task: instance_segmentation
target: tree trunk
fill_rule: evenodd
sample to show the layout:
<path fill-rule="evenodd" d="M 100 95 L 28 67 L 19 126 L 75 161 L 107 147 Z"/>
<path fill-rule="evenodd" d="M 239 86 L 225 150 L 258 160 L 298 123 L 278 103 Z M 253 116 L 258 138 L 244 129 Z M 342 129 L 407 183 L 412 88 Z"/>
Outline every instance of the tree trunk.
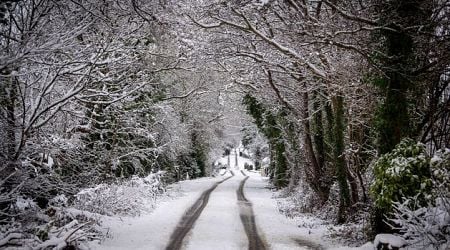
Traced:
<path fill-rule="evenodd" d="M 358 180 L 360 184 L 362 191 L 362 195 L 363 195 L 362 199 L 364 200 L 361 200 L 365 203 L 367 203 L 367 201 L 368 201 L 366 188 L 365 188 L 362 176 L 360 171 L 359 168 L 357 172 L 356 172 Z"/>
<path fill-rule="evenodd" d="M 313 97 L 314 101 L 313 106 L 314 129 L 314 142 L 317 155 L 317 162 L 320 169 L 325 169 L 325 156 L 324 137 L 324 133 L 322 119 L 322 112 L 320 98 L 320 93 L 317 92 L 319 91 L 315 91 Z"/>
<path fill-rule="evenodd" d="M 309 99 L 308 93 L 305 91 L 303 94 L 303 109 L 302 116 L 304 131 L 304 138 L 306 153 L 308 160 L 311 165 L 310 172 L 308 180 L 311 186 L 318 196 L 321 203 L 320 205 L 324 204 L 328 198 L 329 192 L 329 188 L 321 184 L 322 173 L 315 154 L 311 137 L 311 130 L 309 120 L 309 102 L 308 97 Z"/>
<path fill-rule="evenodd" d="M 20 153 L 17 146 L 16 131 L 17 130 L 15 109 L 17 100 L 17 86 L 12 76 L 10 76 L 11 72 L 10 70 L 3 70 L 2 75 L 4 75 L 0 79 L 3 83 L 0 89 L 0 107 L 2 114 L 0 114 L 3 120 L 0 125 L 4 127 L 4 141 L 1 149 L 4 160 L 1 164 L 0 178 L 6 183 L 2 186 L 8 191 L 12 189 L 20 183 L 19 176 L 15 174 L 16 169 L 20 167 L 20 164 L 18 160 Z"/>
<path fill-rule="evenodd" d="M 350 198 L 349 189 L 347 181 L 347 171 L 344 148 L 345 150 L 344 141 L 344 132 L 345 128 L 344 123 L 344 111 L 343 98 L 341 95 L 333 97 L 333 104 L 335 112 L 334 132 L 335 132 L 334 138 L 335 140 L 334 150 L 334 154 L 336 170 L 336 175 L 339 187 L 340 200 L 340 204 L 338 213 L 337 218 L 337 222 L 341 223 L 345 222 L 346 218 L 346 211 L 350 204 Z"/>
<path fill-rule="evenodd" d="M 346 174 L 348 181 L 350 185 L 351 197 L 351 204 L 349 205 L 352 205 L 358 202 L 359 200 L 358 188 L 358 184 L 356 179 L 351 172 L 350 169 L 347 168 Z"/>
<path fill-rule="evenodd" d="M 276 145 L 276 161 L 277 163 L 275 171 L 275 184 L 277 188 L 281 188 L 286 186 L 287 184 L 287 178 L 286 174 L 287 170 L 287 160 L 285 154 L 285 145 L 283 141 L 279 140 Z"/>

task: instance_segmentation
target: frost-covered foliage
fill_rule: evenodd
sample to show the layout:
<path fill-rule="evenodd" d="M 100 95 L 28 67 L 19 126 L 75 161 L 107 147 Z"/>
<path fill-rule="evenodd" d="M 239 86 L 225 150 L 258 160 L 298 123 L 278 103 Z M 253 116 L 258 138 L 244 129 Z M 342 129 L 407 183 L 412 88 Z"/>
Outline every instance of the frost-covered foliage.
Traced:
<path fill-rule="evenodd" d="M 7 246 L 9 244 L 14 244 L 18 241 L 21 241 L 24 236 L 24 235 L 20 228 L 21 228 L 19 223 L 10 223 L 8 224 L 0 225 L 0 248 Z"/>
<path fill-rule="evenodd" d="M 394 211 L 393 216 L 394 218 L 389 221 L 393 222 L 393 227 L 399 230 L 410 245 L 415 247 L 435 249 L 448 249 L 450 246 L 450 199 L 438 198 L 433 202 L 431 200 L 426 207 L 421 207 L 417 209 L 411 209 L 412 205 L 410 204 L 415 202 L 414 198 L 410 198 L 401 203 L 399 202 L 394 203 Z"/>
<path fill-rule="evenodd" d="M 114 184 L 100 184 L 93 188 L 85 189 L 76 194 L 74 200 L 64 195 L 58 195 L 49 200 L 47 208 L 41 209 L 33 199 L 20 196 L 16 198 L 15 204 L 8 209 L 9 213 L 22 215 L 14 222 L 0 225 L 0 248 L 17 246 L 22 249 L 67 249 L 64 247 L 74 247 L 78 249 L 88 249 L 87 242 L 100 240 L 105 236 L 105 232 L 100 226 L 99 222 L 103 215 L 137 215 L 141 212 L 154 206 L 157 198 L 165 192 L 163 177 L 165 173 L 161 171 L 142 178 L 134 176 L 129 180 Z"/>
<path fill-rule="evenodd" d="M 157 173 L 148 175 L 147 177 L 141 178 L 134 176 L 129 180 L 116 184 L 100 184 L 95 187 L 82 190 L 77 194 L 74 206 L 78 209 L 105 215 L 131 215 L 136 216 L 147 207 L 152 207 L 155 201 L 165 190 L 162 177 L 165 173 L 161 171 Z"/>
<path fill-rule="evenodd" d="M 432 184 L 429 163 L 429 157 L 423 144 L 417 143 L 410 139 L 405 139 L 397 145 L 393 151 L 382 156 L 374 163 L 374 171 L 375 181 L 371 187 L 371 192 L 374 198 L 375 206 L 386 211 L 390 211 L 394 202 L 398 202 L 407 197 L 417 197 L 418 204 L 426 204 L 426 198 L 430 195 Z"/>
<path fill-rule="evenodd" d="M 36 227 L 34 233 L 39 239 L 38 244 L 33 244 L 33 249 L 65 249 L 70 246 L 74 247 L 77 249 L 89 249 L 87 242 L 101 239 L 102 235 L 99 227 L 98 226 L 98 222 L 100 215 L 74 209 L 70 208 L 51 207 L 46 211 L 52 219 L 46 224 Z"/>
<path fill-rule="evenodd" d="M 320 228 L 324 233 L 324 237 L 343 245 L 350 246 L 357 246 L 361 245 L 369 240 L 365 234 L 368 224 L 366 219 L 367 215 L 361 212 L 357 213 L 350 217 L 348 223 L 336 225 L 334 217 L 337 212 L 338 206 L 338 189 L 337 185 L 333 185 L 331 192 L 329 201 L 323 206 L 318 206 L 318 199 L 306 184 L 301 184 L 292 189 L 286 188 L 276 193 L 277 207 L 280 212 L 287 217 L 296 221 L 299 228 L 307 228 L 310 232 Z M 363 209 L 357 208 L 361 211 Z"/>
<path fill-rule="evenodd" d="M 395 202 L 393 216 L 391 220 L 393 227 L 399 230 L 410 245 L 416 247 L 434 249 L 448 249 L 450 246 L 450 188 L 450 149 L 436 151 L 430 162 L 432 172 L 433 188 L 432 195 L 427 197 L 425 206 L 420 206 L 421 202 L 417 201 L 417 197 L 407 198 L 400 202 Z"/>
<path fill-rule="evenodd" d="M 303 213 L 309 213 L 313 212 L 315 207 L 314 203 L 317 203 L 317 199 L 314 194 L 312 190 L 305 183 L 301 183 L 294 188 L 295 189 L 290 190 L 286 188 L 279 192 L 278 207 L 281 213 L 288 217 L 292 218 L 298 216 Z"/>
<path fill-rule="evenodd" d="M 430 161 L 431 168 L 433 181 L 433 194 L 436 196 L 445 196 L 450 197 L 450 149 L 446 148 L 438 151 L 434 154 Z"/>
<path fill-rule="evenodd" d="M 97 240 L 101 239 L 102 235 L 100 228 L 98 226 L 98 222 L 100 215 L 67 207 L 68 198 L 63 195 L 59 195 L 50 201 L 51 206 L 46 209 L 39 208 L 31 198 L 17 197 L 14 205 L 9 208 L 9 213 L 18 213 L 22 215 L 13 222 L 0 225 L 0 248 L 5 247 L 8 249 L 63 249 L 70 246 L 80 249 L 88 249 L 87 244 L 88 241 Z"/>

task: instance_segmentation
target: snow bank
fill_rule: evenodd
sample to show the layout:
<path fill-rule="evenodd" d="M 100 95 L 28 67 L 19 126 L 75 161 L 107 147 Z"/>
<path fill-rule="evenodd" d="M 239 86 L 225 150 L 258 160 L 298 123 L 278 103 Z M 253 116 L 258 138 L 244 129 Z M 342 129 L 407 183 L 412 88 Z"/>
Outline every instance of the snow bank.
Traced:
<path fill-rule="evenodd" d="M 332 248 L 328 248 L 328 250 L 374 250 L 375 248 L 373 243 L 369 242 L 367 242 L 367 243 L 359 247 L 342 247 Z"/>
<path fill-rule="evenodd" d="M 393 235 L 391 234 L 377 234 L 374 241 L 374 246 L 378 247 L 379 245 L 383 245 L 388 247 L 390 249 L 397 248 L 397 249 L 402 247 L 406 245 L 406 242 L 402 237 Z"/>
<path fill-rule="evenodd" d="M 165 172 L 161 171 L 157 173 L 151 174 L 144 178 L 140 178 L 136 176 L 132 177 L 130 180 L 117 184 L 101 184 L 96 186 L 96 187 L 85 189 L 76 194 L 75 208 L 91 212 L 110 216 L 117 215 L 129 215 L 134 216 L 139 215 L 141 211 L 146 211 L 152 208 L 155 204 L 156 200 L 165 190 L 164 184 L 161 180 Z"/>

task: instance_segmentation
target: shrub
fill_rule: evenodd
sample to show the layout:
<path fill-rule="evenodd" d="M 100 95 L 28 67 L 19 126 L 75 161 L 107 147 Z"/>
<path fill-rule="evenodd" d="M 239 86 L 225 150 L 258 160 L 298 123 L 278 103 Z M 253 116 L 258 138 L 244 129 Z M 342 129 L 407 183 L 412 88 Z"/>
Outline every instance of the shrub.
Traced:
<path fill-rule="evenodd" d="M 410 139 L 404 139 L 398 144 L 392 152 L 383 155 L 374 163 L 374 172 L 375 180 L 371 187 L 371 193 L 374 199 L 375 206 L 383 211 L 389 212 L 392 211 L 392 206 L 394 202 L 401 202 L 403 198 L 416 197 L 417 205 L 425 205 L 428 197 L 431 193 L 432 182 L 429 164 L 430 159 L 427 155 L 425 147 L 422 143 L 417 143 Z"/>
<path fill-rule="evenodd" d="M 77 209 L 105 215 L 120 215 L 124 216 L 128 215 L 137 216 L 142 210 L 148 206 L 152 207 L 157 198 L 165 191 L 165 186 L 161 180 L 165 172 L 161 171 L 156 173 L 151 174 L 144 178 L 140 178 L 134 175 L 131 179 L 119 184 L 101 184 L 91 188 L 84 189 L 77 194 L 74 205 Z"/>
<path fill-rule="evenodd" d="M 443 149 L 436 152 L 430 161 L 433 183 L 434 188 L 433 189 L 433 196 L 443 196 L 450 197 L 450 150 L 448 147 L 447 149 Z"/>
<path fill-rule="evenodd" d="M 253 165 L 246 163 L 244 163 L 244 169 L 249 171 L 252 170 L 253 170 Z"/>
<path fill-rule="evenodd" d="M 394 210 L 391 221 L 394 223 L 393 227 L 399 231 L 412 247 L 424 249 L 449 249 L 450 245 L 450 153 L 450 149 L 437 151 L 430 162 L 433 185 L 432 195 L 428 196 L 426 206 L 419 206 L 415 198 L 406 198 L 403 202 L 394 202 Z"/>

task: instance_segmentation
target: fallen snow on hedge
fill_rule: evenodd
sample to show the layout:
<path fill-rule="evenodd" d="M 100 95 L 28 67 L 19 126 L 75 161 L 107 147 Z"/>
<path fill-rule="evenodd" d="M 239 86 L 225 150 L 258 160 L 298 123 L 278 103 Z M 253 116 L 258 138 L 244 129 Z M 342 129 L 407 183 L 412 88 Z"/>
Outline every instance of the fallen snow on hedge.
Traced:
<path fill-rule="evenodd" d="M 426 197 L 427 204 L 421 206 L 417 197 L 409 197 L 400 202 L 394 202 L 394 211 L 390 220 L 392 226 L 398 230 L 406 240 L 410 248 L 427 249 L 449 249 L 450 245 L 450 167 L 450 149 L 444 149 L 436 152 L 430 161 L 430 165 L 432 176 L 433 188 L 430 195 Z"/>
<path fill-rule="evenodd" d="M 143 211 L 147 211 L 153 208 L 158 197 L 165 192 L 164 184 L 161 180 L 164 173 L 165 172 L 161 171 L 156 173 L 151 174 L 144 178 L 140 178 L 135 176 L 125 182 L 113 184 L 101 184 L 96 186 L 96 187 L 85 189 L 76 194 L 76 200 L 74 205 L 77 209 L 110 216 L 116 215 L 125 216 L 137 216 Z"/>
<path fill-rule="evenodd" d="M 164 172 L 157 172 L 144 178 L 134 177 L 128 180 L 113 184 L 101 184 L 94 187 L 85 189 L 76 194 L 73 202 L 69 204 L 69 198 L 64 195 L 58 195 L 49 201 L 49 206 L 45 209 L 40 209 L 32 199 L 21 197 L 17 197 L 15 204 L 11 209 L 22 215 L 21 221 L 8 224 L 0 225 L 0 248 L 15 249 L 69 249 L 66 247 L 74 247 L 78 249 L 89 249 L 88 242 L 100 242 L 109 231 L 102 226 L 102 221 L 109 216 L 135 216 L 141 213 L 150 211 L 155 207 L 158 200 L 165 192 L 165 186 L 162 180 Z"/>

